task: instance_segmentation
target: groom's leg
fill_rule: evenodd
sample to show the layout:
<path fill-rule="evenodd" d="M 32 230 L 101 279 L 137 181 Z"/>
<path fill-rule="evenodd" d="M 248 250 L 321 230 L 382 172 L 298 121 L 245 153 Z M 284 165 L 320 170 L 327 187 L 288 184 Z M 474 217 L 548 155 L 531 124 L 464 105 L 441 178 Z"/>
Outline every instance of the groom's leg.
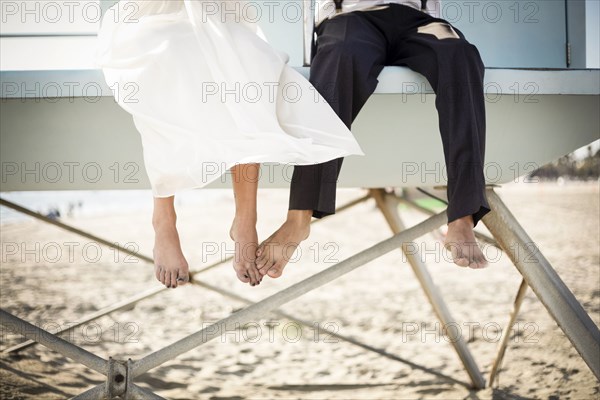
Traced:
<path fill-rule="evenodd" d="M 486 134 L 484 89 L 483 89 L 484 67 L 477 48 L 464 39 L 458 30 L 447 34 L 457 36 L 446 38 L 445 34 L 440 33 L 444 38 L 439 40 L 436 34 L 413 32 L 396 44 L 397 58 L 393 64 L 406 66 L 424 75 L 430 83 L 436 94 L 436 106 L 439 117 L 439 127 L 442 139 L 448 177 L 448 222 L 467 216 L 472 216 L 474 225 L 490 210 L 485 195 L 485 181 L 483 172 Z"/>
<path fill-rule="evenodd" d="M 289 206 L 289 211 L 312 210 L 312 217 L 321 218 L 335 213 L 336 191 L 338 177 L 343 163 L 343 158 L 333 160 L 320 164 L 301 166 L 295 166 L 290 189 Z"/>
<path fill-rule="evenodd" d="M 448 234 L 446 238 L 446 246 L 452 253 L 455 263 L 463 267 L 482 268 L 488 263 L 476 242 L 472 227 L 490 210 L 485 195 L 485 182 L 483 170 L 486 137 L 485 130 L 485 107 L 483 85 L 484 67 L 477 49 L 467 41 L 459 31 L 440 21 L 432 21 L 427 25 L 422 25 L 420 29 L 416 28 L 396 42 L 394 50 L 396 57 L 394 64 L 407 66 L 425 76 L 432 86 L 436 94 L 436 106 L 439 116 L 439 126 L 442 139 L 448 176 Z"/>
<path fill-rule="evenodd" d="M 318 38 L 316 51 L 311 66 L 310 81 L 348 128 L 378 84 L 377 78 L 383 67 L 386 55 L 386 40 L 382 33 L 360 13 L 350 13 L 323 22 L 317 29 Z M 335 213 L 336 186 L 343 159 L 339 158 L 322 164 L 295 167 L 290 190 L 290 210 L 313 210 L 313 216 L 319 218 Z"/>

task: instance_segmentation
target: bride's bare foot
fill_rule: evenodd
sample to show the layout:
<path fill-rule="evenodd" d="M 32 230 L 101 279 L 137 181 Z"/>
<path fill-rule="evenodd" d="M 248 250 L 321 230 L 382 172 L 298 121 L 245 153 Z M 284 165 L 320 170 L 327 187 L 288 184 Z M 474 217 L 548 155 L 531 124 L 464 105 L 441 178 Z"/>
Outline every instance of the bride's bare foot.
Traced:
<path fill-rule="evenodd" d="M 467 216 L 454 221 L 448 224 L 448 231 L 445 242 L 445 248 L 450 250 L 455 264 L 462 267 L 469 267 L 474 269 L 478 269 L 487 267 L 488 263 L 476 241 L 473 230 L 473 220 L 471 216 Z"/>
<path fill-rule="evenodd" d="M 279 229 L 259 246 L 257 253 L 256 265 L 262 275 L 267 275 L 273 278 L 277 278 L 281 276 L 284 268 L 287 264 L 300 242 L 308 238 L 310 231 L 310 223 L 312 216 L 312 211 L 304 210 L 289 210 L 287 219 Z"/>
<path fill-rule="evenodd" d="M 258 239 L 255 221 L 243 221 L 236 218 L 233 222 L 230 232 L 230 237 L 235 243 L 235 256 L 233 262 L 233 267 L 239 280 L 245 283 L 249 283 L 253 286 L 260 284 L 262 277 L 256 266 L 256 253 L 258 246 Z"/>
<path fill-rule="evenodd" d="M 182 252 L 178 233 L 174 222 L 162 221 L 154 224 L 155 234 L 155 242 L 153 252 L 154 256 L 155 270 L 156 278 L 168 288 L 175 288 L 178 286 L 185 285 L 189 280 L 189 266 Z"/>

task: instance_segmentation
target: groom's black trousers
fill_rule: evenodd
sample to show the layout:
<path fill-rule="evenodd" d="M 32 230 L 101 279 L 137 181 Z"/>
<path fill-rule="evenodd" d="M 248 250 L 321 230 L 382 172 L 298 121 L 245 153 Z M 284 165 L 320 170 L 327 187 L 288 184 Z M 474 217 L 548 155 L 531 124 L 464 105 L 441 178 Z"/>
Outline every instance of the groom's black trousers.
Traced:
<path fill-rule="evenodd" d="M 436 93 L 436 103 L 448 177 L 448 222 L 472 214 L 475 224 L 490 210 L 485 195 L 485 181 L 483 171 L 485 144 L 485 110 L 483 86 L 484 67 L 477 49 L 466 40 L 460 31 L 450 28 L 447 22 L 404 5 L 390 4 L 388 9 L 347 13 L 323 22 L 317 28 L 317 44 L 311 66 L 310 81 L 347 126 L 349 127 L 378 84 L 377 78 L 385 65 L 405 66 L 425 76 Z M 312 210 L 315 217 L 320 218 L 335 212 L 336 183 L 342 164 L 342 158 L 321 164 L 295 167 L 290 190 L 290 210 Z M 418 28 L 433 22 L 440 22 L 448 34 L 459 37 L 439 39 L 435 34 L 418 32 Z"/>

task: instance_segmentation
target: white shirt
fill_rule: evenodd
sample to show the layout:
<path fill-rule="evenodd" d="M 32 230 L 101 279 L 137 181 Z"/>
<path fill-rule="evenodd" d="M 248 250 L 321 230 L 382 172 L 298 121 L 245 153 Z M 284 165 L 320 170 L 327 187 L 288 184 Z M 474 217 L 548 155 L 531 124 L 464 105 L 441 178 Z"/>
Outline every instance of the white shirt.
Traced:
<path fill-rule="evenodd" d="M 394 3 L 409 6 L 418 10 L 421 10 L 421 0 L 344 0 L 342 4 L 342 9 L 341 13 L 345 13 L 357 11 L 363 11 L 380 9 L 387 4 Z M 316 0 L 317 4 L 315 12 L 315 20 L 317 26 L 324 20 L 339 15 L 336 11 L 334 0 Z M 439 17 L 440 11 L 440 0 L 427 0 L 427 13 L 435 17 Z"/>

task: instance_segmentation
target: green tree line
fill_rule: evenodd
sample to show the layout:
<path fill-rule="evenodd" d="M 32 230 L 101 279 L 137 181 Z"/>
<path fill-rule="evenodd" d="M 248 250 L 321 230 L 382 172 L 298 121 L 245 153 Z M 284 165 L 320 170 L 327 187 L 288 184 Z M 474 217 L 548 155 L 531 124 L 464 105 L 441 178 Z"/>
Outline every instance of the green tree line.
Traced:
<path fill-rule="evenodd" d="M 582 160 L 577 160 L 572 153 L 564 156 L 553 162 L 545 165 L 530 174 L 531 177 L 535 177 L 547 180 L 555 180 L 560 177 L 578 180 L 590 180 L 599 179 L 600 175 L 600 149 L 593 154 L 592 147 L 588 145 L 588 155 Z"/>

